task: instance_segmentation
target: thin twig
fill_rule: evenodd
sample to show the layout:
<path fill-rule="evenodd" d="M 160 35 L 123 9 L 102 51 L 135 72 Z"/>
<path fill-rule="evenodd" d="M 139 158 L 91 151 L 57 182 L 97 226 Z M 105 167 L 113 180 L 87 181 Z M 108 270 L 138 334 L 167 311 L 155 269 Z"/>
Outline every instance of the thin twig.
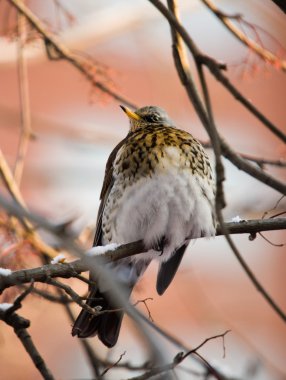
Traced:
<path fill-rule="evenodd" d="M 245 35 L 241 30 L 234 25 L 229 16 L 225 14 L 220 10 L 217 7 L 211 0 L 201 0 L 207 7 L 223 24 L 238 40 L 246 46 L 252 51 L 260 57 L 260 58 L 276 67 L 281 68 L 282 71 L 286 72 L 286 61 L 280 59 L 274 54 L 250 38 Z M 243 16 L 239 16 L 241 20 Z"/>
<path fill-rule="evenodd" d="M 57 296 L 50 292 L 42 290 L 42 289 L 33 288 L 32 291 L 32 293 L 47 300 L 51 302 L 62 304 L 65 304 L 74 302 L 73 300 L 68 297 L 64 294 L 60 295 L 62 296 Z M 24 288 L 26 287 L 24 286 L 23 286 Z"/>
<path fill-rule="evenodd" d="M 27 207 L 18 186 L 14 179 L 11 171 L 8 164 L 3 155 L 0 148 L 0 175 L 8 191 L 16 203 L 21 207 L 27 210 Z M 59 253 L 44 242 L 39 235 L 34 229 L 30 221 L 26 220 L 23 216 L 18 216 L 18 218 L 22 223 L 28 233 L 30 243 L 38 250 L 46 254 L 50 257 L 54 257 Z"/>
<path fill-rule="evenodd" d="M 224 333 L 220 334 L 207 338 L 200 344 L 195 348 L 189 351 L 182 356 L 182 360 L 183 359 L 193 353 L 197 351 L 202 347 L 208 342 L 215 339 L 222 338 L 223 348 L 223 357 L 225 357 L 225 338 L 226 334 L 227 334 L 232 330 L 226 330 Z"/>
<path fill-rule="evenodd" d="M 255 287 L 262 295 L 268 303 L 282 320 L 286 323 L 286 315 L 262 285 L 258 280 L 238 250 L 234 243 L 229 234 L 226 234 L 225 237 L 232 250 L 240 264 Z"/>
<path fill-rule="evenodd" d="M 30 23 L 35 30 L 37 30 L 43 38 L 46 44 L 50 45 L 57 53 L 60 58 L 65 60 L 71 63 L 75 68 L 79 70 L 92 85 L 108 95 L 114 99 L 133 108 L 135 107 L 133 103 L 109 88 L 95 77 L 93 70 L 90 70 L 90 61 L 88 61 L 83 57 L 70 51 L 46 26 L 21 0 L 8 0 L 17 10 L 23 14 Z"/>
<path fill-rule="evenodd" d="M 286 144 L 286 136 L 284 132 L 273 124 L 270 120 L 266 118 L 258 108 L 253 105 L 251 101 L 244 96 L 242 94 L 221 71 L 207 56 L 202 58 L 204 64 L 208 67 L 209 70 L 213 75 L 229 92 L 234 98 L 238 101 L 251 113 L 259 120 L 275 135 L 282 141 Z"/>
<path fill-rule="evenodd" d="M 187 353 L 180 352 L 174 357 L 173 362 L 164 366 L 152 368 L 146 372 L 141 375 L 130 378 L 127 380 L 147 380 L 152 378 L 158 375 L 162 375 L 167 372 L 173 370 L 185 360 L 189 356 L 197 353 L 198 350 L 211 340 L 222 338 L 223 342 L 223 349 L 225 354 L 224 338 L 226 334 L 231 330 L 227 330 L 222 334 L 215 335 L 206 339 L 199 345 L 195 348 L 186 352 Z M 218 379 L 224 380 L 227 378 L 222 374 L 221 374 L 212 367 L 209 368 L 207 364 L 206 367 L 209 371 L 210 370 L 208 374 L 214 375 Z M 198 354 L 199 357 L 202 358 L 201 355 Z M 210 364 L 206 360 L 205 363 Z"/>
<path fill-rule="evenodd" d="M 272 242 L 267 238 L 260 232 L 258 233 L 266 242 L 275 247 L 280 247 L 280 248 L 286 245 L 284 244 L 286 243 L 274 243 Z"/>
<path fill-rule="evenodd" d="M 275 166 L 280 168 L 286 168 L 286 160 L 281 158 L 282 159 L 270 159 L 258 157 L 246 153 L 236 152 L 234 153 L 246 160 L 250 161 L 257 164 L 261 169 L 263 169 L 265 165 Z M 200 142 L 204 148 L 208 149 L 212 148 L 212 146 L 211 142 L 201 141 Z"/>
<path fill-rule="evenodd" d="M 16 161 L 14 169 L 14 175 L 15 181 L 19 187 L 21 182 L 24 166 L 24 162 L 28 147 L 28 145 L 31 135 L 31 117 L 29 97 L 28 78 L 26 60 L 24 54 L 24 48 L 25 48 L 27 32 L 26 33 L 27 22 L 26 18 L 18 12 L 17 18 L 18 30 L 18 74 L 19 90 L 20 98 L 21 120 L 21 131 L 18 148 Z"/>
<path fill-rule="evenodd" d="M 50 278 L 46 278 L 45 282 L 58 288 L 64 290 L 64 292 L 68 294 L 74 302 L 75 302 L 80 306 L 87 311 L 92 315 L 96 316 L 100 314 L 98 310 L 95 308 L 90 307 L 89 305 L 84 302 L 83 301 L 82 297 L 81 297 L 69 286 L 57 280 Z"/>
<path fill-rule="evenodd" d="M 120 356 L 118 360 L 115 362 L 111 364 L 100 374 L 99 379 L 102 379 L 105 374 L 110 370 L 115 367 L 119 364 L 126 353 L 126 351 L 124 351 Z"/>
<path fill-rule="evenodd" d="M 264 172 L 263 170 L 248 162 L 237 154 L 235 152 L 227 142 L 221 137 L 220 140 L 222 149 L 222 153 L 224 157 L 228 159 L 234 165 L 239 169 L 242 170 L 254 178 L 278 191 L 279 192 L 284 195 L 286 194 L 286 185 L 278 180 L 272 176 Z"/>
<path fill-rule="evenodd" d="M 89 340 L 85 339 L 81 339 L 79 340 L 85 352 L 91 367 L 94 373 L 95 378 L 96 378 L 100 375 L 99 369 L 104 363 L 102 364 L 103 361 L 97 356 L 92 346 L 91 345 Z M 64 304 L 66 305 L 63 305 L 70 320 L 72 325 L 74 324 L 75 320 L 73 313 L 69 304 Z M 63 293 L 63 291 L 59 289 L 58 290 L 59 294 Z"/>

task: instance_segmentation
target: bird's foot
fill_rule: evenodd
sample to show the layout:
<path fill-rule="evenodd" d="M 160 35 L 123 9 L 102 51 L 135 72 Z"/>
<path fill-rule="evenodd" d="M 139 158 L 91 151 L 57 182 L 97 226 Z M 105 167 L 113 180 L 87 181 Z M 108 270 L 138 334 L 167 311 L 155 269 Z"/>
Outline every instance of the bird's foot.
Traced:
<path fill-rule="evenodd" d="M 164 247 L 165 247 L 167 243 L 167 239 L 164 235 L 153 247 L 153 249 L 160 252 L 160 256 L 162 256 L 164 251 Z"/>

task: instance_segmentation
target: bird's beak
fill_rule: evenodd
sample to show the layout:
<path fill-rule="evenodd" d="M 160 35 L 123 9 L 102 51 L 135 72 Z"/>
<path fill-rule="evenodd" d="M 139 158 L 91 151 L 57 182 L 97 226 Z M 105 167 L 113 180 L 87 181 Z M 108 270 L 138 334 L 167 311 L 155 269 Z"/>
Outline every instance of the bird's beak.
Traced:
<path fill-rule="evenodd" d="M 121 109 L 125 112 L 129 119 L 134 120 L 140 120 L 141 118 L 141 117 L 127 107 L 120 105 Z"/>

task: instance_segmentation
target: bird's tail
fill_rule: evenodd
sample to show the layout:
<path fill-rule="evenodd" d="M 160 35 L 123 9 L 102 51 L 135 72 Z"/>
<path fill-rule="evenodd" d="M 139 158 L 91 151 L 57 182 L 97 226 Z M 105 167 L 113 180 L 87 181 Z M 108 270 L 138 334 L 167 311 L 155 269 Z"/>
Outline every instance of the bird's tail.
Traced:
<path fill-rule="evenodd" d="M 100 309 L 100 311 L 106 311 L 106 313 L 100 314 L 98 316 L 94 316 L 86 310 L 82 309 L 74 324 L 72 331 L 73 336 L 77 335 L 80 338 L 85 338 L 95 336 L 97 335 L 104 345 L 108 347 L 113 347 L 117 342 L 122 321 L 123 315 L 123 311 L 111 311 L 117 309 L 110 300 L 111 298 L 108 292 L 101 292 L 97 287 L 93 287 L 90 292 L 86 304 L 91 307 Z"/>
<path fill-rule="evenodd" d="M 118 309 L 117 305 L 112 301 L 113 297 L 110 291 L 102 291 L 95 285 L 91 287 L 91 289 L 86 304 L 91 307 L 100 309 L 103 313 L 96 316 L 90 313 L 86 310 L 82 309 L 74 324 L 72 331 L 72 335 L 81 338 L 85 338 L 95 336 L 97 335 L 101 342 L 108 347 L 113 347 L 117 342 L 124 313 L 122 310 L 112 311 Z M 113 268 L 120 284 L 126 289 L 126 295 L 129 297 L 137 281 L 145 271 L 149 263 L 139 263 L 141 262 L 134 263 L 130 262 L 126 263 L 120 263 L 118 262 L 115 268 Z"/>

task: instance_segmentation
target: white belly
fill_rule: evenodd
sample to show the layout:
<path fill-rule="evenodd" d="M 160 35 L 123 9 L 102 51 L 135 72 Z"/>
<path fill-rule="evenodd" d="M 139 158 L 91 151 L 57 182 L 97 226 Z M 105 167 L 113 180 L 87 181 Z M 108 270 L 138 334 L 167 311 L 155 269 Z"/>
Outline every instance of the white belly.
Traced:
<path fill-rule="evenodd" d="M 103 215 L 103 221 L 110 225 L 110 233 L 103 235 L 104 244 L 112 242 L 120 244 L 131 242 L 143 239 L 147 247 L 152 247 L 164 237 L 166 242 L 162 257 L 156 252 L 149 253 L 161 260 L 167 260 L 173 252 L 188 240 L 204 236 L 213 236 L 215 232 L 213 217 L 213 190 L 210 185 L 199 176 L 191 175 L 189 167 L 155 174 L 151 177 L 142 178 L 124 190 L 117 201 L 117 207 L 109 208 L 109 215 Z M 115 196 L 111 191 L 109 202 L 113 203 L 111 198 Z"/>

